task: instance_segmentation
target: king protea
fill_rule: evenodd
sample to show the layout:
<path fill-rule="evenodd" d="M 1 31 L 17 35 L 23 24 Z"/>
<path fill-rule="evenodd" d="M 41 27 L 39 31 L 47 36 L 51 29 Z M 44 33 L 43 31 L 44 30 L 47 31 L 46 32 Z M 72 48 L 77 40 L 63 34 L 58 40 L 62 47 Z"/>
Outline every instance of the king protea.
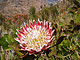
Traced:
<path fill-rule="evenodd" d="M 21 50 L 26 51 L 30 54 L 40 53 L 48 49 L 49 48 L 51 43 L 54 39 L 53 40 L 54 36 L 52 36 L 54 32 L 54 30 L 52 31 L 51 23 L 48 24 L 44 19 L 44 22 L 40 21 L 42 22 L 39 21 L 39 18 L 37 24 L 35 20 L 34 19 L 32 24 L 31 21 L 29 21 L 30 25 L 29 27 L 25 22 L 24 25 L 26 26 L 22 27 L 21 26 L 21 31 L 17 29 L 18 33 L 16 33 L 18 37 L 19 38 L 13 38 L 20 43 L 21 49 Z"/>

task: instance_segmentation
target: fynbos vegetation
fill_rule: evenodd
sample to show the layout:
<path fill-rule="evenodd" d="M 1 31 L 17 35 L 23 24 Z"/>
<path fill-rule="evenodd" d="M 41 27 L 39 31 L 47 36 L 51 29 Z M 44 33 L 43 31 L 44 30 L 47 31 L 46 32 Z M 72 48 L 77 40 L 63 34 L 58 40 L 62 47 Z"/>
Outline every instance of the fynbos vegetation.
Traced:
<path fill-rule="evenodd" d="M 80 60 L 80 1 L 78 0 L 65 0 L 61 2 L 58 2 L 58 4 L 53 5 L 51 2 L 50 6 L 43 6 L 41 10 L 37 12 L 35 7 L 33 5 L 29 10 L 29 14 L 25 13 L 26 14 L 16 14 L 12 16 L 7 17 L 4 13 L 0 13 L 0 59 L 3 60 Z"/>

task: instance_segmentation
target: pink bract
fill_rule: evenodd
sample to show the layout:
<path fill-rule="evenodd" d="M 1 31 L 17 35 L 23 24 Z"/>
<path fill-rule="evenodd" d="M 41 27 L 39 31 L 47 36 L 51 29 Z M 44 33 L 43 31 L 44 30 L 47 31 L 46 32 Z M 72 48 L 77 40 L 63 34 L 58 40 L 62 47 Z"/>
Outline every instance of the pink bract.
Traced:
<path fill-rule="evenodd" d="M 21 27 L 21 31 L 17 29 L 15 29 L 19 32 L 17 33 L 16 31 L 16 33 L 18 37 L 19 38 L 13 38 L 20 43 L 21 49 L 21 50 L 26 51 L 31 55 L 31 54 L 40 53 L 46 50 L 50 47 L 51 42 L 54 40 L 54 36 L 52 36 L 54 32 L 54 30 L 52 31 L 51 23 L 48 24 L 44 19 L 44 22 L 40 21 L 39 22 L 39 18 L 37 24 L 35 20 L 34 19 L 32 24 L 30 20 L 29 23 L 30 21 L 30 27 L 26 25 L 28 24 L 24 23 L 25 26 L 23 27 Z"/>

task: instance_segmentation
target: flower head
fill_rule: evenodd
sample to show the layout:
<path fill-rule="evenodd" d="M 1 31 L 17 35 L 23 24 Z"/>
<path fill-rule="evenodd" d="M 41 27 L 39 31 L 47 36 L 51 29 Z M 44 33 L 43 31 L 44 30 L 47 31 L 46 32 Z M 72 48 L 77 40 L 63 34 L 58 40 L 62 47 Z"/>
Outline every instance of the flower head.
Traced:
<path fill-rule="evenodd" d="M 20 43 L 21 49 L 21 50 L 26 51 L 30 54 L 33 54 L 43 52 L 43 51 L 48 49 L 49 48 L 52 41 L 54 37 L 54 36 L 51 35 L 54 33 L 54 30 L 52 31 L 51 23 L 48 24 L 44 19 L 44 22 L 40 21 L 42 22 L 39 21 L 39 18 L 37 24 L 35 20 L 34 19 L 32 24 L 30 20 L 29 23 L 30 21 L 30 27 L 26 25 L 28 24 L 24 23 L 25 26 L 23 27 L 21 27 L 21 31 L 17 29 L 18 33 L 16 33 L 18 37 L 19 38 L 13 38 Z"/>

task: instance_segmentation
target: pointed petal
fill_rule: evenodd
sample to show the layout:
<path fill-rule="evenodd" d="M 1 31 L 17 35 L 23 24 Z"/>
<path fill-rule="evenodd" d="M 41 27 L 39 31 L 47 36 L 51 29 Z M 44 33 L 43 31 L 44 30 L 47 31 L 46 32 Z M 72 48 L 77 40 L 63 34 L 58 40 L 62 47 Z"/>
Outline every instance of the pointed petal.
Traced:
<path fill-rule="evenodd" d="M 44 50 L 42 51 L 46 50 L 46 46 L 45 46 L 40 50 Z"/>
<path fill-rule="evenodd" d="M 52 36 L 51 40 L 55 40 L 53 38 L 56 36 Z"/>
<path fill-rule="evenodd" d="M 39 28 L 39 31 L 41 31 L 41 25 Z"/>
<path fill-rule="evenodd" d="M 38 25 L 40 25 L 40 22 L 38 18 Z"/>
<path fill-rule="evenodd" d="M 29 21 L 31 30 L 33 27 L 33 26 L 30 20 Z"/>
<path fill-rule="evenodd" d="M 18 38 L 13 38 L 20 43 L 22 41 Z"/>
<path fill-rule="evenodd" d="M 38 17 L 38 21 L 41 21 L 39 19 Z"/>
<path fill-rule="evenodd" d="M 21 35 L 16 32 L 16 34 L 20 39 L 21 37 Z"/>
<path fill-rule="evenodd" d="M 45 24 L 45 28 L 47 28 L 47 21 Z"/>
<path fill-rule="evenodd" d="M 49 24 L 47 27 L 47 31 L 49 28 Z"/>
<path fill-rule="evenodd" d="M 49 23 L 49 27 L 51 27 L 51 23 Z"/>
<path fill-rule="evenodd" d="M 27 28 L 27 32 L 30 32 L 32 30 L 29 26 L 29 28 Z"/>
<path fill-rule="evenodd" d="M 27 33 L 28 32 L 25 27 L 23 27 L 24 33 Z"/>
<path fill-rule="evenodd" d="M 36 29 L 37 26 L 35 24 L 34 28 Z"/>
<path fill-rule="evenodd" d="M 51 33 L 51 29 L 49 29 L 49 33 Z"/>
<path fill-rule="evenodd" d="M 52 36 L 55 30 L 54 29 L 51 33 L 51 37 Z"/>
<path fill-rule="evenodd" d="M 24 32 L 24 29 L 21 27 L 22 32 Z"/>
<path fill-rule="evenodd" d="M 21 34 L 25 34 L 22 32 L 17 29 L 16 30 Z"/>
<path fill-rule="evenodd" d="M 47 47 L 50 46 L 50 45 L 54 39 L 55 36 L 54 35 L 51 39 L 51 40 L 47 45 Z"/>
<path fill-rule="evenodd" d="M 25 27 L 28 28 L 27 24 L 24 22 Z"/>
<path fill-rule="evenodd" d="M 25 47 L 21 44 L 19 45 L 23 48 Z"/>
<path fill-rule="evenodd" d="M 25 47 L 23 48 L 20 49 L 24 51 L 25 51 Z"/>
<path fill-rule="evenodd" d="M 41 20 L 41 26 L 43 29 L 44 25 L 44 24 Z"/>
<path fill-rule="evenodd" d="M 46 23 L 45 24 L 45 19 L 44 22 L 44 27 Z"/>
<path fill-rule="evenodd" d="M 34 19 L 33 21 L 34 27 L 36 25 L 36 21 Z"/>

